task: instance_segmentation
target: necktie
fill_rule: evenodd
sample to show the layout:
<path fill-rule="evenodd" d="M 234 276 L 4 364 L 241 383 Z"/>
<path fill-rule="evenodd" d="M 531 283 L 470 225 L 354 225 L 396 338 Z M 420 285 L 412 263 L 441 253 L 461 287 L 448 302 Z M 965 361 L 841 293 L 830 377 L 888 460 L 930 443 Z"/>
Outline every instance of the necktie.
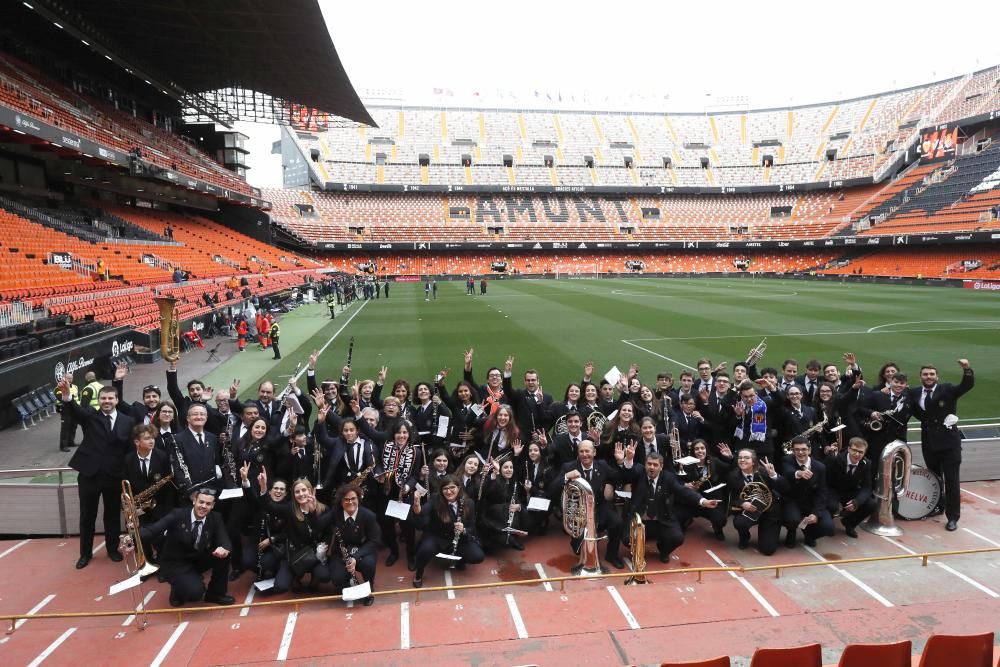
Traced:
<path fill-rule="evenodd" d="M 656 489 L 656 479 L 652 478 L 649 478 L 649 482 L 650 492 L 651 495 L 655 495 Z"/>
<path fill-rule="evenodd" d="M 591 481 L 592 469 L 589 469 L 585 471 L 585 476 L 587 481 L 589 482 Z"/>
<path fill-rule="evenodd" d="M 746 475 L 745 478 L 746 483 L 751 483 L 753 480 L 753 476 L 751 475 Z"/>
<path fill-rule="evenodd" d="M 355 527 L 355 521 L 353 517 L 348 517 L 346 523 L 347 529 L 351 531 L 353 531 Z"/>
<path fill-rule="evenodd" d="M 848 472 L 849 476 L 853 477 L 854 473 L 855 473 L 856 465 L 852 464 L 848 466 Z"/>
<path fill-rule="evenodd" d="M 149 474 L 148 473 L 148 460 L 144 458 L 141 459 L 142 471 L 143 477 L 148 479 Z"/>
<path fill-rule="evenodd" d="M 924 400 L 924 408 L 928 407 L 929 401 L 930 403 L 932 393 L 932 389 L 928 388 L 929 389 L 925 389 Z"/>
<path fill-rule="evenodd" d="M 492 446 L 494 450 L 497 450 L 499 446 L 500 437 L 501 433 L 500 431 L 496 431 L 494 437 Z"/>
<path fill-rule="evenodd" d="M 453 520 L 457 521 L 458 519 L 457 509 L 457 505 L 453 503 L 449 505 L 450 509 Z"/>
<path fill-rule="evenodd" d="M 572 440 L 573 445 L 574 449 L 575 450 L 577 446 L 578 446 L 580 441 L 578 437 L 573 437 Z"/>
<path fill-rule="evenodd" d="M 204 442 L 202 433 L 196 433 L 199 446 L 204 446 Z"/>
<path fill-rule="evenodd" d="M 361 469 L 362 463 L 362 455 L 361 442 L 360 440 L 356 442 L 355 449 L 355 464 L 356 462 L 355 470 L 358 471 Z"/>
<path fill-rule="evenodd" d="M 192 526 L 192 530 L 195 536 L 194 543 L 194 548 L 198 549 L 202 532 L 202 528 L 203 520 L 196 520 Z"/>
<path fill-rule="evenodd" d="M 110 415 L 105 415 L 104 414 L 106 427 L 110 434 L 113 430 L 113 424 L 112 419 Z"/>

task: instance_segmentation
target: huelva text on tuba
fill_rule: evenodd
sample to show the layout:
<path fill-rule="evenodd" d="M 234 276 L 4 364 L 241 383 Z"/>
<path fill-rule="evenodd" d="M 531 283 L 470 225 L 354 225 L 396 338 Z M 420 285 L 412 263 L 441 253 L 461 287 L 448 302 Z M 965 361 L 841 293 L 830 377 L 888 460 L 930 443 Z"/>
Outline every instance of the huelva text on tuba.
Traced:
<path fill-rule="evenodd" d="M 176 299 L 172 297 L 155 297 L 154 300 L 159 308 L 160 316 L 160 349 L 162 358 L 170 363 L 179 360 L 180 345 L 179 332 L 179 322 L 176 310 Z"/>

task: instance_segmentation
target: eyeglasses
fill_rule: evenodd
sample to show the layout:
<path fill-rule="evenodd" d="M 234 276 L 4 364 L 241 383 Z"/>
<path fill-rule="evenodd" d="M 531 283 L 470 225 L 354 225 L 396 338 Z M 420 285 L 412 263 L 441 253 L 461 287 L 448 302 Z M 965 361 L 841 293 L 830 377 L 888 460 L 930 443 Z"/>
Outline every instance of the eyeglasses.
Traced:
<path fill-rule="evenodd" d="M 850 448 L 849 451 L 853 453 L 863 454 L 866 453 L 866 450 L 862 449 Z"/>
<path fill-rule="evenodd" d="M 358 499 L 355 497 L 345 497 L 342 502 L 349 503 L 357 503 Z"/>

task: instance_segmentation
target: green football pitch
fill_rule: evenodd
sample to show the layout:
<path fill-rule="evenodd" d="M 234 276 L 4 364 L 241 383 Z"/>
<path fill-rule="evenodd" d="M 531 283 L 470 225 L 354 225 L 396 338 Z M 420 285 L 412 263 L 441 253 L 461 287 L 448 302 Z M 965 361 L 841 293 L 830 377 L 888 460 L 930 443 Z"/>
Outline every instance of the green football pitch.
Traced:
<path fill-rule="evenodd" d="M 961 378 L 957 358 L 968 358 L 976 373 L 976 388 L 959 402 L 962 422 L 1000 417 L 998 368 L 1000 364 L 1000 294 L 961 289 L 760 279 L 630 279 L 494 280 L 485 295 L 466 296 L 464 281 L 439 282 L 437 300 L 425 301 L 423 284 L 393 284 L 389 298 L 356 303 L 330 321 L 323 305 L 303 306 L 282 320 L 282 361 L 269 362 L 271 354 L 250 349 L 212 372 L 216 386 L 226 386 L 232 377 L 242 377 L 242 395 L 252 395 L 259 379 L 286 379 L 311 350 L 323 348 L 318 376 L 335 377 L 346 360 L 349 341 L 354 336 L 353 362 L 354 378 L 373 378 L 381 364 L 389 367 L 387 386 L 397 379 L 428 380 L 442 367 L 450 367 L 449 388 L 461 377 L 464 350 L 473 347 L 476 379 L 483 383 L 488 366 L 501 366 L 508 354 L 515 357 L 515 386 L 520 386 L 519 375 L 528 368 L 537 368 L 544 389 L 559 400 L 568 383 L 580 379 L 584 362 L 592 359 L 598 377 L 615 365 L 623 371 L 636 362 L 643 380 L 652 384 L 657 372 L 668 370 L 677 375 L 703 357 L 732 366 L 766 336 L 767 352 L 759 367 L 778 366 L 788 357 L 798 360 L 801 372 L 809 358 L 843 365 L 842 353 L 854 351 L 871 383 L 884 361 L 894 361 L 917 384 L 920 364 L 936 364 L 943 382 L 956 382 Z"/>

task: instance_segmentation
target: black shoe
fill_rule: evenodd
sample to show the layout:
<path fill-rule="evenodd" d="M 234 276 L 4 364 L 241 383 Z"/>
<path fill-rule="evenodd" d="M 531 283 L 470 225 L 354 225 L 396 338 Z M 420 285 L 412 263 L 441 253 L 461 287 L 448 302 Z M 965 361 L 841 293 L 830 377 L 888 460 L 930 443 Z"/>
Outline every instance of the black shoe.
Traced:
<path fill-rule="evenodd" d="M 796 536 L 794 532 L 789 531 L 789 532 L 785 540 L 784 544 L 786 548 L 794 548 L 796 544 Z"/>
<path fill-rule="evenodd" d="M 455 564 L 455 569 L 461 571 L 465 571 L 467 568 L 466 562 L 460 561 Z"/>
<path fill-rule="evenodd" d="M 230 572 L 229 577 L 229 581 L 235 581 L 241 577 L 244 571 L 245 570 L 239 569 L 239 570 L 235 569 Z"/>
<path fill-rule="evenodd" d="M 160 583 L 164 583 L 168 580 L 167 579 L 166 575 L 161 570 L 157 572 L 157 581 Z"/>
<path fill-rule="evenodd" d="M 844 525 L 844 531 L 847 536 L 851 538 L 858 538 L 858 534 L 856 529 L 852 526 L 848 526 Z"/>
<path fill-rule="evenodd" d="M 817 545 L 817 540 L 813 538 L 807 538 L 804 541 L 805 546 L 814 547 Z"/>
<path fill-rule="evenodd" d="M 117 551 L 108 551 L 108 555 L 111 561 L 115 562 L 119 562 L 123 561 L 123 557 L 121 553 Z"/>
<path fill-rule="evenodd" d="M 950 520 L 946 523 L 945 528 L 948 531 L 956 531 L 957 529 L 957 521 L 955 520 Z"/>
<path fill-rule="evenodd" d="M 749 542 L 748 541 L 740 540 L 738 543 L 738 549 L 742 550 L 746 550 L 749 546 Z"/>
<path fill-rule="evenodd" d="M 415 560 L 413 557 L 409 556 L 407 558 L 407 567 L 409 571 L 414 572 L 416 569 Z"/>
<path fill-rule="evenodd" d="M 412 581 L 412 587 L 417 588 L 422 588 L 423 586 L 423 582 L 421 578 L 414 578 Z"/>
<path fill-rule="evenodd" d="M 366 597 L 363 601 L 364 606 L 369 607 L 367 606 L 372 606 L 375 600 L 374 596 L 370 595 L 370 596 Z"/>
<path fill-rule="evenodd" d="M 92 556 L 88 554 L 89 555 L 84 555 L 79 558 L 75 565 L 76 569 L 83 569 L 88 565 L 92 558 Z"/>
<path fill-rule="evenodd" d="M 185 603 L 181 599 L 177 597 L 172 593 L 170 595 L 169 602 L 172 607 L 180 607 Z"/>
<path fill-rule="evenodd" d="M 80 443 L 75 442 L 71 442 L 69 446 L 72 448 L 73 447 L 78 447 Z"/>
<path fill-rule="evenodd" d="M 720 541 L 725 541 L 725 536 L 722 528 L 721 527 L 717 528 L 714 528 L 713 533 L 715 538 Z"/>
<path fill-rule="evenodd" d="M 606 555 L 606 561 L 617 569 L 621 570 L 625 568 L 625 565 L 623 561 L 617 554 Z"/>
<path fill-rule="evenodd" d="M 395 552 L 390 552 L 386 559 L 385 564 L 387 567 L 391 566 L 397 562 L 399 558 L 399 554 Z"/>
<path fill-rule="evenodd" d="M 66 446 L 60 446 L 60 448 L 59 448 L 61 452 L 68 452 L 70 451 L 70 447 Z"/>
<path fill-rule="evenodd" d="M 659 561 L 665 563 L 669 562 L 670 558 L 668 553 L 660 553 L 658 556 Z"/>
<path fill-rule="evenodd" d="M 511 538 L 508 545 L 515 550 L 524 551 L 525 547 L 521 542 L 514 538 Z"/>
<path fill-rule="evenodd" d="M 220 605 L 232 605 L 235 601 L 234 597 L 226 594 L 221 595 L 211 595 L 213 596 L 206 595 L 204 599 L 205 602 L 212 603 Z"/>

